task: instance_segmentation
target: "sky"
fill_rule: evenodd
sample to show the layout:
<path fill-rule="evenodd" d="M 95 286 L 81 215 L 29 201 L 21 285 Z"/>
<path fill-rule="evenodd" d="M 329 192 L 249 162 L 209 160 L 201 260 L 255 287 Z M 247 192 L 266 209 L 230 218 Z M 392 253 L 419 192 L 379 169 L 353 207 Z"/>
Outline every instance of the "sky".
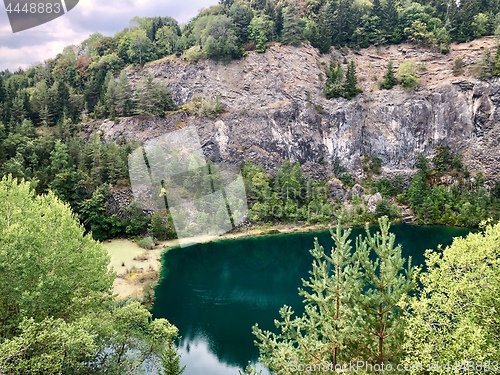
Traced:
<path fill-rule="evenodd" d="M 219 0 L 101 0 L 80 0 L 77 6 L 66 14 L 50 22 L 31 29 L 16 33 L 12 32 L 4 5 L 0 1 L 0 71 L 7 69 L 14 71 L 20 68 L 25 69 L 37 63 L 56 56 L 66 46 L 80 43 L 94 32 L 99 32 L 105 35 L 111 36 L 129 25 L 129 21 L 134 17 L 171 16 L 181 23 L 185 23 L 197 14 L 199 10 L 218 3 Z"/>

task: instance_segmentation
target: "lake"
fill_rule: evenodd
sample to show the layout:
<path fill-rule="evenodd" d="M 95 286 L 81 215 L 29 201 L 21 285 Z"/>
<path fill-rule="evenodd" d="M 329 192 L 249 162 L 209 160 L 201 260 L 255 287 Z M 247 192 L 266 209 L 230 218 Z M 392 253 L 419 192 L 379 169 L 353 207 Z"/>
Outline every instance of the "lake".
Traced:
<path fill-rule="evenodd" d="M 258 358 L 258 351 L 250 328 L 257 322 L 262 329 L 274 329 L 273 320 L 279 318 L 278 310 L 285 304 L 292 306 L 297 313 L 302 314 L 302 298 L 296 293 L 302 278 L 308 278 L 308 272 L 311 268 L 312 257 L 308 251 L 313 248 L 314 237 L 318 237 L 321 244 L 328 252 L 333 244 L 329 231 L 315 233 L 296 233 L 218 241 L 170 250 L 163 255 L 162 279 L 156 289 L 156 300 L 152 311 L 155 317 L 166 318 L 178 327 L 182 337 L 179 344 L 182 364 L 187 365 L 185 375 L 237 375 L 239 369 L 243 369 L 250 360 L 254 364 Z M 403 254 L 406 258 L 412 256 L 412 264 L 423 265 L 425 249 L 435 249 L 438 244 L 450 245 L 453 237 L 467 234 L 469 229 L 432 226 L 397 225 L 390 229 L 396 236 L 396 242 L 403 246 Z M 353 228 L 352 237 L 365 231 L 361 228 Z M 269 374 L 264 368 L 263 374 Z"/>

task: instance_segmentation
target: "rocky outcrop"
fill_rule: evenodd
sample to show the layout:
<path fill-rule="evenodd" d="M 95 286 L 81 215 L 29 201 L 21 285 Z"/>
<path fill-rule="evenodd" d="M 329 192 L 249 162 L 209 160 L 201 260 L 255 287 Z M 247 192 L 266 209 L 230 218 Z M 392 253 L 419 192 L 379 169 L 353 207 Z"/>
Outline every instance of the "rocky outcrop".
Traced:
<path fill-rule="evenodd" d="M 325 57 L 309 46 L 297 47 L 274 45 L 264 54 L 249 52 L 247 57 L 228 63 L 205 60 L 191 63 L 171 59 L 147 65 L 142 72 L 129 71 L 129 76 L 134 84 L 145 74 L 152 74 L 156 79 L 169 85 L 176 103 L 182 106 L 197 96 L 209 99 L 219 96 L 224 112 L 213 118 L 195 116 L 182 111 L 169 115 L 166 119 L 148 118 L 123 118 L 117 123 L 105 121 L 96 124 L 106 139 L 137 139 L 142 142 L 185 126 L 195 126 L 198 130 L 205 155 L 215 162 L 227 162 L 237 165 L 245 160 L 252 160 L 272 172 L 286 159 L 303 163 L 306 174 L 323 178 L 328 176 L 336 159 L 356 177 L 363 176 L 362 160 L 364 156 L 376 156 L 382 159 L 384 175 L 413 174 L 416 157 L 420 154 L 432 157 L 436 144 L 443 143 L 450 146 L 453 151 L 464 155 L 464 161 L 472 171 L 482 170 L 487 178 L 497 178 L 500 173 L 500 81 L 481 82 L 470 77 L 455 78 L 439 71 L 440 81 L 408 93 L 399 87 L 389 90 L 372 90 L 373 82 L 364 79 L 361 84 L 365 92 L 350 101 L 344 99 L 326 100 L 323 94 L 325 67 L 332 58 L 341 58 L 337 51 Z M 373 60 L 381 77 L 387 59 L 383 54 Z M 441 62 L 443 69 L 452 69 L 447 65 L 450 58 L 434 54 L 426 59 L 448 59 Z M 438 73 L 431 71 L 420 75 L 428 74 L 427 81 Z M 364 52 L 366 65 L 370 60 L 370 55 Z M 358 62 L 360 71 L 369 69 Z M 340 198 L 342 189 L 337 189 Z"/>

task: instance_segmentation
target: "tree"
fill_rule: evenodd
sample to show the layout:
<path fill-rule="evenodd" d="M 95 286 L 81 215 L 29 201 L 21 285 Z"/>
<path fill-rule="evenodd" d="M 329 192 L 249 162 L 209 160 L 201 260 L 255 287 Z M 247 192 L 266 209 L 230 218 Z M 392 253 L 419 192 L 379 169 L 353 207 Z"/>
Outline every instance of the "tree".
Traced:
<path fill-rule="evenodd" d="M 136 29 L 126 33 L 121 39 L 118 45 L 119 56 L 125 61 L 143 66 L 146 62 L 150 61 L 154 58 L 153 49 L 153 44 L 152 40 L 148 38 L 146 30 L 140 29 Z"/>
<path fill-rule="evenodd" d="M 152 217 L 151 219 L 151 223 L 149 229 L 152 236 L 156 239 L 162 241 L 167 239 L 167 226 L 162 217 L 158 212 L 155 212 Z"/>
<path fill-rule="evenodd" d="M 83 229 L 75 223 L 70 209 L 62 203 L 51 193 L 46 196 L 35 197 L 28 184 L 5 176 L 0 183 L 0 195 L 2 203 L 0 207 L 0 231 L 2 238 L 0 245 L 0 262 L 4 276 L 0 281 L 1 298 L 0 296 L 0 337 L 11 337 L 19 332 L 18 326 L 24 318 L 34 318 L 38 323 L 48 316 L 68 320 L 103 302 L 112 285 L 113 275 L 107 268 L 108 258 L 105 250 L 88 236 L 83 236 Z"/>
<path fill-rule="evenodd" d="M 241 47 L 235 32 L 235 27 L 233 24 L 232 19 L 224 15 L 219 15 L 215 16 L 210 16 L 202 17 L 206 22 L 203 28 L 203 22 L 199 21 L 199 41 L 207 57 L 217 59 L 228 59 L 241 57 L 244 51 Z"/>
<path fill-rule="evenodd" d="M 156 32 L 155 45 L 156 53 L 159 58 L 164 56 L 171 55 L 175 52 L 175 47 L 178 41 L 179 37 L 177 30 L 169 26 L 164 26 Z"/>
<path fill-rule="evenodd" d="M 362 91 L 357 87 L 357 80 L 355 64 L 353 60 L 351 60 L 348 65 L 348 67 L 343 87 L 343 96 L 348 99 L 354 98 L 357 94 Z"/>
<path fill-rule="evenodd" d="M 67 323 L 62 319 L 47 318 L 38 323 L 33 318 L 24 320 L 20 325 L 20 334 L 14 338 L 0 343 L 0 372 L 14 375 L 21 374 L 25 375 L 46 374 L 59 374 L 63 373 L 84 374 L 86 370 L 83 361 L 92 359 L 97 349 L 92 333 L 88 331 L 90 322 L 86 319 L 72 323 Z"/>
<path fill-rule="evenodd" d="M 288 305 L 280 309 L 280 315 L 283 321 L 276 321 L 276 325 L 282 333 L 276 334 L 259 329 L 257 324 L 253 328 L 253 332 L 259 341 L 260 360 L 273 371 L 283 375 L 289 368 L 291 363 L 302 364 L 321 364 L 327 360 L 335 365 L 348 362 L 359 355 L 355 352 L 356 342 L 363 334 L 363 327 L 356 319 L 356 309 L 359 291 L 362 287 L 359 271 L 359 263 L 355 260 L 349 238 L 351 230 L 342 231 L 339 223 L 335 232 L 331 232 L 334 245 L 329 254 L 325 253 L 324 249 L 315 238 L 314 249 L 310 251 L 314 259 L 309 280 L 303 280 L 304 289 L 299 289 L 299 294 L 304 297 L 305 311 L 301 317 L 293 317 L 294 312 Z"/>
<path fill-rule="evenodd" d="M 54 176 L 55 174 L 66 172 L 70 165 L 70 159 L 67 145 L 58 140 L 57 140 L 54 147 L 50 154 L 50 168 Z"/>
<path fill-rule="evenodd" d="M 296 46 L 300 44 L 302 37 L 302 33 L 299 22 L 299 18 L 297 6 L 294 1 L 289 1 L 283 11 L 283 27 L 282 34 L 281 38 L 283 43 Z"/>
<path fill-rule="evenodd" d="M 342 84 L 343 80 L 343 72 L 340 63 L 335 64 L 333 61 L 328 72 L 328 76 L 324 91 L 327 99 L 337 98 L 339 97 L 343 97 L 344 93 L 344 88 Z"/>
<path fill-rule="evenodd" d="M 166 111 L 169 111 L 175 109 L 175 105 L 168 87 L 162 84 L 155 82 L 153 76 L 150 75 L 145 77 L 139 82 L 136 93 L 137 97 L 137 108 L 140 113 L 159 116 L 164 116 Z"/>
<path fill-rule="evenodd" d="M 255 16 L 251 21 L 249 26 L 250 34 L 249 38 L 255 42 L 256 46 L 256 51 L 263 53 L 267 48 L 267 42 L 272 40 L 273 36 L 274 28 L 274 23 L 270 17 L 264 14 L 263 15 Z"/>
<path fill-rule="evenodd" d="M 398 29 L 399 16 L 398 7 L 398 0 L 387 0 L 383 7 L 383 11 L 381 15 L 381 25 L 383 25 L 384 37 L 394 43 L 399 43 L 401 40 L 401 35 Z"/>
<path fill-rule="evenodd" d="M 109 71 L 108 72 L 105 79 L 104 85 L 105 83 L 106 91 L 104 97 L 104 105 L 106 109 L 107 114 L 112 118 L 116 117 L 117 95 L 117 85 L 114 78 L 113 74 Z"/>
<path fill-rule="evenodd" d="M 498 297 L 500 293 L 500 224 L 487 224 L 479 233 L 471 233 L 465 238 L 455 238 L 452 244 L 443 250 L 426 251 L 426 265 L 429 270 L 420 277 L 421 287 L 417 296 L 413 297 L 410 303 L 412 314 L 407 316 L 404 348 L 406 352 L 406 363 L 420 363 L 426 368 L 436 363 L 444 364 L 449 363 L 467 365 L 466 361 L 474 360 L 487 366 L 487 362 L 497 361 L 500 355 L 498 340 L 500 333 L 500 301 Z"/>
<path fill-rule="evenodd" d="M 235 34 L 240 44 L 248 43 L 249 33 L 248 27 L 251 21 L 254 16 L 252 9 L 243 4 L 239 3 L 233 3 L 230 8 L 229 15 L 233 22 L 235 30 Z"/>
<path fill-rule="evenodd" d="M 363 320 L 367 331 L 371 337 L 368 341 L 368 358 L 377 358 L 376 362 L 381 365 L 385 362 L 394 362 L 399 359 L 404 327 L 401 323 L 405 309 L 401 303 L 415 286 L 415 270 L 411 265 L 411 257 L 405 270 L 404 266 L 405 260 L 402 256 L 402 250 L 401 245 L 395 245 L 395 235 L 389 233 L 390 226 L 387 217 L 382 217 L 379 221 L 380 231 L 371 236 L 367 223 L 365 231 L 366 236 L 363 242 L 358 241 L 357 255 L 363 269 L 364 288 L 365 292 L 361 296 L 361 303 L 365 310 Z M 377 260 L 372 260 L 374 255 Z"/>
<path fill-rule="evenodd" d="M 434 156 L 432 160 L 434 165 L 434 169 L 439 172 L 442 173 L 452 168 L 453 156 L 451 152 L 450 147 L 440 142 L 436 147 Z"/>
<path fill-rule="evenodd" d="M 129 81 L 125 70 L 123 70 L 120 75 L 119 81 L 116 90 L 116 109 L 117 115 L 122 116 L 126 116 L 130 115 L 132 108 L 132 93 L 129 85 Z"/>
<path fill-rule="evenodd" d="M 163 319 L 152 320 L 151 313 L 137 302 L 123 301 L 117 302 L 113 300 L 111 290 L 115 274 L 109 269 L 109 258 L 103 246 L 84 233 L 83 227 L 77 223 L 68 206 L 59 201 L 52 193 L 42 196 L 36 196 L 27 182 L 19 182 L 11 177 L 4 177 L 0 182 L 0 266 L 3 276 L 0 281 L 0 373 L 14 375 L 65 374 L 83 375 L 94 374 L 135 374 L 146 363 L 152 363 L 159 358 L 163 358 L 157 371 L 177 375 L 183 372 L 173 345 L 178 333 L 178 329 Z"/>
<path fill-rule="evenodd" d="M 325 362 L 341 366 L 353 361 L 360 360 L 381 364 L 396 361 L 399 357 L 399 348 L 402 343 L 402 328 L 401 321 L 405 310 L 403 302 L 414 285 L 414 269 L 409 265 L 405 270 L 400 245 L 395 246 L 395 236 L 389 233 L 389 225 L 387 217 L 379 219 L 380 231 L 372 235 L 367 224 L 365 237 L 358 237 L 354 252 L 349 241 L 350 230 L 342 231 L 340 222 L 332 236 L 335 245 L 328 256 L 316 240 L 314 249 L 310 251 L 314 258 L 310 280 L 303 280 L 304 289 L 299 289 L 299 294 L 304 297 L 305 308 L 302 316 L 294 317 L 294 313 L 288 305 L 280 309 L 281 320 L 274 322 L 281 332 L 277 333 L 261 330 L 256 324 L 253 328 L 260 354 L 260 360 L 273 371 L 279 374 L 299 373 L 291 368 L 295 365 L 304 364 L 321 367 Z"/>
<path fill-rule="evenodd" d="M 394 73 L 392 61 L 390 61 L 387 66 L 387 70 L 385 74 L 384 75 L 383 80 L 380 85 L 382 89 L 387 89 L 387 90 L 391 89 L 397 84 L 397 80 Z"/>

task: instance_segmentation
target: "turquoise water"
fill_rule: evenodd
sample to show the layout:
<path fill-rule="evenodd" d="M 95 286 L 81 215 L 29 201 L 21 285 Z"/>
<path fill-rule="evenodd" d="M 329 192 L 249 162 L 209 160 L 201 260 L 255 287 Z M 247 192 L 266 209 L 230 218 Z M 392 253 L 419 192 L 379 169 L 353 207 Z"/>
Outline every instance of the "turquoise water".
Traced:
<path fill-rule="evenodd" d="M 333 244 L 328 231 L 318 233 L 297 233 L 228 240 L 195 245 L 187 248 L 174 249 L 164 254 L 162 279 L 156 290 L 156 300 L 153 310 L 154 317 L 164 317 L 177 326 L 182 337 L 179 348 L 182 355 L 182 363 L 187 366 L 186 375 L 213 375 L 238 374 L 238 369 L 243 369 L 249 361 L 257 362 L 258 350 L 255 346 L 251 328 L 256 322 L 263 329 L 274 329 L 273 320 L 279 317 L 278 310 L 285 304 L 292 306 L 297 313 L 301 313 L 301 299 L 296 292 L 303 278 L 308 278 L 312 260 L 309 250 L 313 247 L 313 241 L 316 236 L 327 251 Z M 413 256 L 412 264 L 423 264 L 425 249 L 435 249 L 438 244 L 449 245 L 454 237 L 468 234 L 468 229 L 433 226 L 425 227 L 405 225 L 397 225 L 390 229 L 396 236 L 396 242 L 402 244 L 404 257 Z M 365 230 L 355 227 L 351 236 L 356 236 Z"/>

